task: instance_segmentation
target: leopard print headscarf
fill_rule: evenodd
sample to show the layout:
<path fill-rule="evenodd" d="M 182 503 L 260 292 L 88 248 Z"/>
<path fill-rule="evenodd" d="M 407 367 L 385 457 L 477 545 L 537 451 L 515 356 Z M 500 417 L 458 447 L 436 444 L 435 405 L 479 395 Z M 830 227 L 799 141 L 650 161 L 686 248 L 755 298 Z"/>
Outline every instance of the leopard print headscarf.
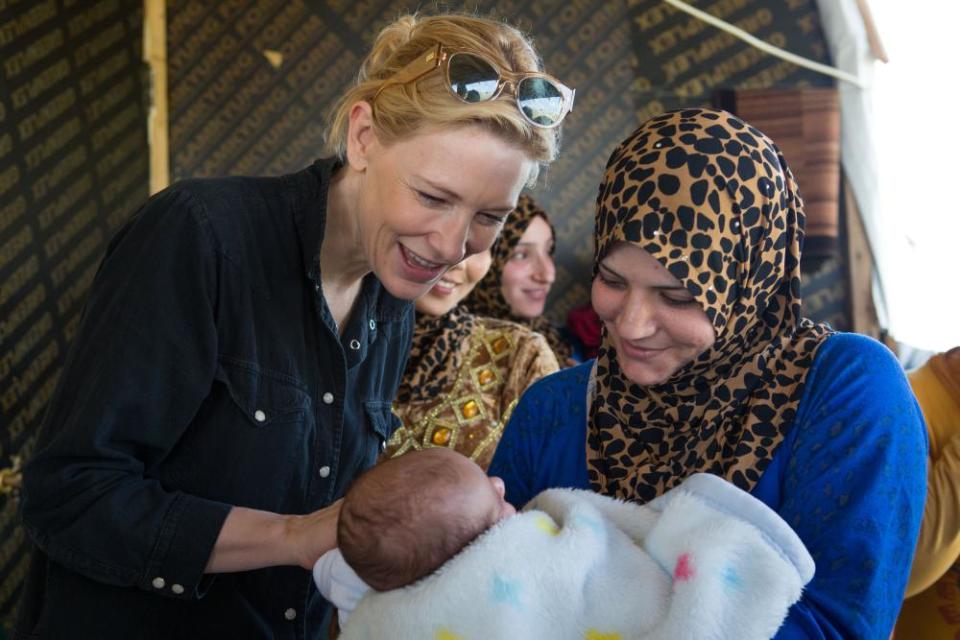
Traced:
<path fill-rule="evenodd" d="M 508 217 L 499 236 L 492 249 L 492 262 L 490 270 L 464 301 L 464 305 L 477 315 L 510 320 L 529 327 L 546 338 L 561 365 L 572 355 L 572 348 L 545 316 L 529 319 L 513 315 L 509 304 L 503 297 L 501 287 L 502 274 L 512 252 L 518 244 L 527 228 L 534 218 L 539 216 L 550 226 L 552 237 L 557 236 L 546 212 L 538 206 L 530 196 L 523 194 L 519 198 L 517 207 Z"/>
<path fill-rule="evenodd" d="M 449 391 L 461 366 L 463 354 L 460 345 L 473 333 L 475 326 L 475 316 L 459 305 L 446 314 L 437 316 L 417 312 L 412 344 L 402 381 L 398 389 L 396 400 L 399 405 L 408 404 L 415 393 L 419 397 L 438 397 Z"/>
<path fill-rule="evenodd" d="M 615 350 L 605 331 L 596 366 L 596 392 L 591 404 L 587 440 L 588 475 L 594 491 L 642 503 L 664 493 L 693 472 L 708 472 L 725 478 L 745 490 L 751 490 L 769 463 L 793 421 L 816 350 L 831 330 L 801 317 L 800 266 L 804 216 L 797 185 L 779 149 L 763 133 L 724 111 L 690 109 L 665 113 L 644 123 L 612 153 L 596 201 L 594 277 L 601 259 L 618 240 L 634 244 L 654 257 L 694 295 L 714 327 L 716 343 L 662 384 L 643 387 L 632 383 L 620 372 Z"/>

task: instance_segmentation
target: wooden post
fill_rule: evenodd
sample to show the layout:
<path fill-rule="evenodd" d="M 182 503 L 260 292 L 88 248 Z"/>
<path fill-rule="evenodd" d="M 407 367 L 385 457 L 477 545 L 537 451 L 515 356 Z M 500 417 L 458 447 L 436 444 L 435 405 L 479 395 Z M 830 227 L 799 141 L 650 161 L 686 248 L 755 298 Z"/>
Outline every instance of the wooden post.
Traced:
<path fill-rule="evenodd" d="M 170 184 L 169 156 L 166 33 L 165 0 L 144 0 L 144 18 L 143 57 L 150 71 L 150 104 L 148 118 L 148 143 L 150 151 L 150 193 L 154 194 Z"/>
<path fill-rule="evenodd" d="M 852 189 L 848 181 L 844 177 L 844 203 L 847 249 L 850 318 L 852 331 L 881 339 L 881 329 L 873 294 L 874 260 Z"/>

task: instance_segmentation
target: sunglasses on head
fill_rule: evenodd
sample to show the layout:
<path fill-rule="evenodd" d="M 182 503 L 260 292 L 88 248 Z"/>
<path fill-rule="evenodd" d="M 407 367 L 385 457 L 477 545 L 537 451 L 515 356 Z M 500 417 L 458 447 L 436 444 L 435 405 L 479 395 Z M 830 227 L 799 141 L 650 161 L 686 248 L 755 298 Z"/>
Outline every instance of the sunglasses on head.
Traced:
<path fill-rule="evenodd" d="M 435 70 L 443 68 L 447 87 L 454 96 L 466 103 L 476 103 L 496 99 L 507 86 L 514 94 L 518 108 L 527 121 L 536 127 L 549 128 L 557 126 L 572 109 L 575 92 L 551 76 L 537 72 L 514 72 L 503 70 L 479 54 L 449 49 L 439 44 L 404 67 L 382 85 L 374 96 L 373 103 L 387 87 L 415 82 Z"/>

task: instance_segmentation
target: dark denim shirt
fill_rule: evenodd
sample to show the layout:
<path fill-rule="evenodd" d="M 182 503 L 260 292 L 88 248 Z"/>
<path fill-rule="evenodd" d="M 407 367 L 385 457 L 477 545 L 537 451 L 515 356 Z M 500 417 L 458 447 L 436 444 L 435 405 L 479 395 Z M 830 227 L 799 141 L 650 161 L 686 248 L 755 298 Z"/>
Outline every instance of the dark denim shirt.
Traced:
<path fill-rule="evenodd" d="M 317 593 L 309 572 L 297 567 L 280 567 L 233 574 L 203 575 L 204 566 L 232 504 L 285 514 L 305 514 L 328 505 L 341 496 L 358 473 L 371 465 L 398 422 L 389 410 L 404 368 L 412 331 L 412 304 L 389 296 L 372 274 L 368 275 L 340 338 L 321 292 L 318 261 L 333 161 L 320 161 L 302 172 L 275 178 L 230 178 L 183 181 L 153 197 L 113 239 L 95 280 L 81 325 L 48 413 L 37 453 L 25 469 L 22 502 L 24 526 L 37 546 L 21 607 L 19 634 L 55 638 L 321 638 L 330 608 Z"/>

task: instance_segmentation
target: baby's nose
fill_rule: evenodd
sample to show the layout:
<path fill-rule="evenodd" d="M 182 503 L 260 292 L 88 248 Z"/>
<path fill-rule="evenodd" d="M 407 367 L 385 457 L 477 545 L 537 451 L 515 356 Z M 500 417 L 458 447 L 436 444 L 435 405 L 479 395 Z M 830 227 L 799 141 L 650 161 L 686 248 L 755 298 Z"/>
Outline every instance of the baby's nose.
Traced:
<path fill-rule="evenodd" d="M 490 479 L 495 488 L 498 495 L 501 499 L 505 497 L 505 483 L 501 478 L 497 477 L 491 477 Z"/>

